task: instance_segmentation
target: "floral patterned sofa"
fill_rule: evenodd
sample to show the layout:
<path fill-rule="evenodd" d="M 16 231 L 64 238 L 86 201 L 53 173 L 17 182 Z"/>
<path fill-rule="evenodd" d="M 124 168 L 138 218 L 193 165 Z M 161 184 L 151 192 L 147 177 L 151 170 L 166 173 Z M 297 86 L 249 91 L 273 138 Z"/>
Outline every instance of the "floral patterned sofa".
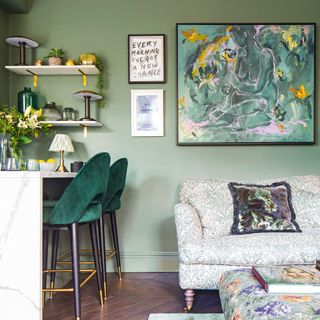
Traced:
<path fill-rule="evenodd" d="M 233 223 L 233 200 L 227 184 L 231 181 L 202 178 L 188 178 L 182 183 L 179 203 L 175 206 L 174 211 L 177 234 L 179 258 L 179 277 L 180 287 L 185 290 L 186 307 L 188 311 L 192 308 L 195 289 L 219 289 L 219 279 L 225 271 L 242 267 L 250 267 L 254 265 L 303 265 L 314 264 L 316 259 L 320 259 L 320 176 L 299 176 L 256 182 L 258 184 L 268 184 L 278 181 L 285 181 L 291 186 L 292 203 L 296 216 L 296 220 L 302 231 L 298 233 L 273 232 L 265 233 L 256 233 L 241 235 L 231 235 L 230 230 Z"/>

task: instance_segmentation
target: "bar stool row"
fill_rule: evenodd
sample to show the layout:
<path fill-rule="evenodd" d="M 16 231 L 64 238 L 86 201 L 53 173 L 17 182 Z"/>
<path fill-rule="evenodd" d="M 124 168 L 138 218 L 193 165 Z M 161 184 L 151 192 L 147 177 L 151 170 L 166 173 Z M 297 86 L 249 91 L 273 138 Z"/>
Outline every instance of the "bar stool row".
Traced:
<path fill-rule="evenodd" d="M 74 300 L 74 312 L 76 320 L 81 320 L 80 288 L 91 278 L 96 275 L 98 294 L 101 307 L 107 297 L 107 275 L 106 260 L 115 255 L 118 275 L 120 280 L 122 279 L 116 216 L 116 212 L 121 206 L 121 197 L 125 185 L 128 162 L 126 158 L 119 159 L 110 166 L 110 155 L 105 152 L 97 154 L 90 159 L 71 182 L 58 201 L 44 201 L 43 214 L 43 246 L 44 250 L 43 257 L 43 304 L 48 291 L 51 298 L 53 292 L 68 291 L 73 292 Z M 83 225 L 88 225 L 89 228 L 94 268 L 80 269 L 79 228 Z M 63 230 L 69 231 L 71 252 L 71 269 L 57 269 L 58 259 L 58 249 L 60 234 Z M 71 272 L 73 287 L 68 289 L 62 288 L 55 288 L 55 276 L 57 272 Z M 107 251 L 105 241 L 105 223 L 104 218 L 107 214 L 110 219 L 111 232 L 113 248 Z M 51 267 L 48 269 L 48 253 L 49 233 L 51 233 Z M 80 272 L 88 273 L 87 277 L 80 284 Z M 47 289 L 47 277 L 50 273 L 50 287 Z M 69 262 L 60 261 L 61 265 Z M 85 262 L 81 264 L 88 264 L 93 262 Z"/>

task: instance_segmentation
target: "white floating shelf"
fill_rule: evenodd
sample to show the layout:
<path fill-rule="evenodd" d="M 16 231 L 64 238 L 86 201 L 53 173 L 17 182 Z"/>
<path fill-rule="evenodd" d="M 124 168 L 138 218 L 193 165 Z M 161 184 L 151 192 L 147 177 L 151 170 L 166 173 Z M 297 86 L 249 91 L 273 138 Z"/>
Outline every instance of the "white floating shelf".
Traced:
<path fill-rule="evenodd" d="M 95 75 L 99 74 L 99 71 L 95 65 L 82 65 L 68 66 L 64 65 L 54 66 L 36 66 L 32 65 L 30 66 L 5 66 L 6 69 L 16 74 L 21 75 L 84 75 L 82 74 L 89 75 Z"/>
<path fill-rule="evenodd" d="M 41 123 L 50 124 L 53 126 L 70 127 L 84 126 L 85 127 L 98 127 L 102 126 L 102 124 L 96 121 L 82 121 L 78 120 L 80 121 L 41 121 Z"/>

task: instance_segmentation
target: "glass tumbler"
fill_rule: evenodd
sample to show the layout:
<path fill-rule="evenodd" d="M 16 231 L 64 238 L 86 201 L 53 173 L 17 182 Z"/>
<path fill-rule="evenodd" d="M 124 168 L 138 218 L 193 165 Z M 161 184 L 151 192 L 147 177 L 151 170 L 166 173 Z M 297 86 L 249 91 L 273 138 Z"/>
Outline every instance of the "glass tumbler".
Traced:
<path fill-rule="evenodd" d="M 30 171 L 39 171 L 40 169 L 40 165 L 38 160 L 34 159 L 29 159 L 27 163 L 27 170 Z"/>
<path fill-rule="evenodd" d="M 21 168 L 21 161 L 20 163 L 19 159 L 15 158 L 7 158 L 6 169 L 8 171 L 19 171 Z"/>
<path fill-rule="evenodd" d="M 72 108 L 64 108 L 63 111 L 63 120 L 68 121 L 74 121 L 75 119 L 75 110 Z"/>

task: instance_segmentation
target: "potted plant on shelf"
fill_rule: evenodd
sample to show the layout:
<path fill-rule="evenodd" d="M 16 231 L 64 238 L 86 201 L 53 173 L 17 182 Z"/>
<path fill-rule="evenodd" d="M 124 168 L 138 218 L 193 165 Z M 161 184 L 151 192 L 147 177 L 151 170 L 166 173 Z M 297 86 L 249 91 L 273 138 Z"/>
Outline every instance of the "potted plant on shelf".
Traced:
<path fill-rule="evenodd" d="M 48 55 L 44 58 L 47 58 L 48 60 L 49 65 L 62 65 L 62 60 L 64 55 L 64 51 L 62 49 L 56 48 L 52 48 Z"/>
<path fill-rule="evenodd" d="M 104 105 L 104 91 L 103 93 L 104 85 L 104 65 L 102 60 L 94 53 L 90 52 L 88 53 L 84 53 L 80 55 L 78 60 L 78 64 L 87 65 L 95 65 L 99 71 L 99 73 L 97 77 L 96 86 L 100 95 L 103 97 L 102 99 L 98 101 L 98 106 L 102 106 Z"/>

